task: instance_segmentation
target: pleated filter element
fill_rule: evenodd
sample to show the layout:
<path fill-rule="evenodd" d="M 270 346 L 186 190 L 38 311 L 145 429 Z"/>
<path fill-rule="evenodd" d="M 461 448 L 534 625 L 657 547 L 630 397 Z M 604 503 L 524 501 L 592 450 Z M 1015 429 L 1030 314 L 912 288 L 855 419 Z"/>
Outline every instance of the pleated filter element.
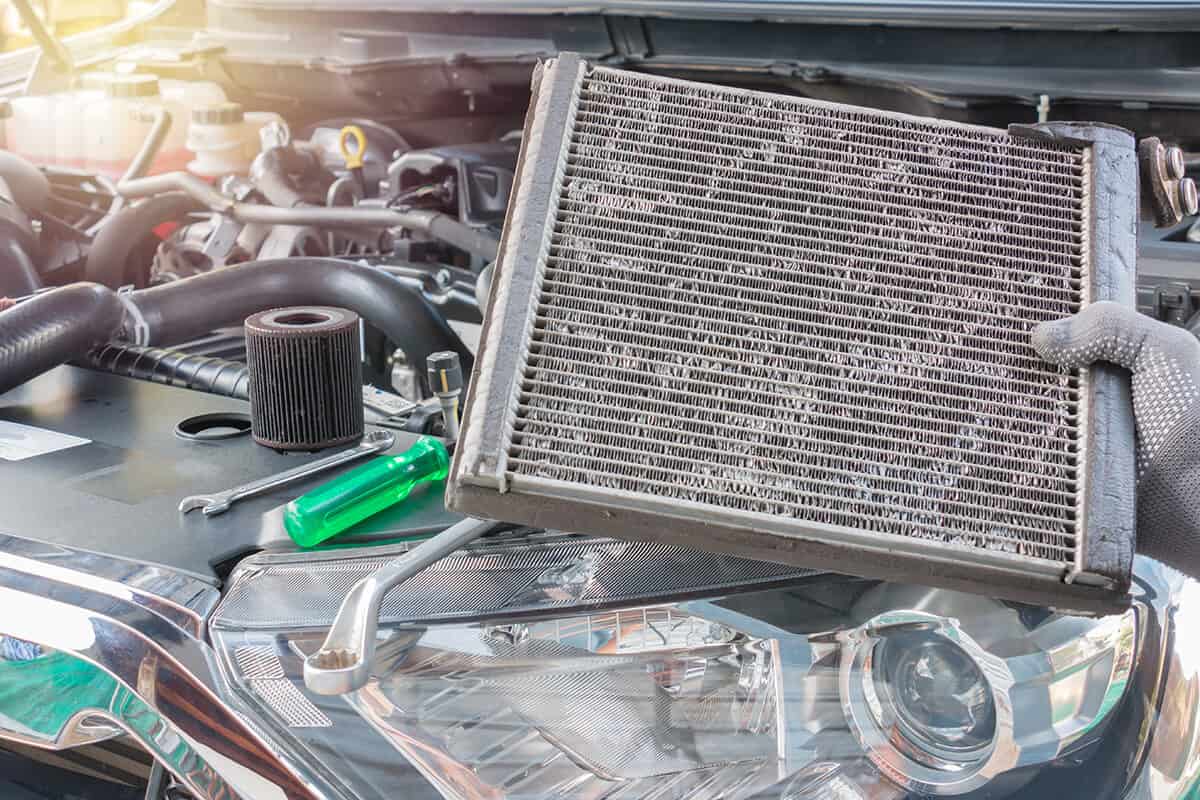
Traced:
<path fill-rule="evenodd" d="M 493 291 L 447 500 L 462 513 L 617 537 L 657 540 L 850 573 L 950 586 L 1083 610 L 1118 608 L 1129 582 L 1133 548 L 1133 428 L 1125 377 L 1105 366 L 1072 373 L 1042 363 L 1028 341 L 1033 326 L 1105 298 L 1132 303 L 1137 183 L 1133 136 L 1102 125 L 1051 124 L 999 130 L 595 67 L 567 54 L 539 69 Z"/>
<path fill-rule="evenodd" d="M 250 388 L 252 437 L 262 445 L 284 450 L 316 450 L 357 441 L 364 433 L 362 386 L 360 319 L 353 311 L 333 307 L 307 306 L 269 310 L 252 315 L 244 323 Z"/>

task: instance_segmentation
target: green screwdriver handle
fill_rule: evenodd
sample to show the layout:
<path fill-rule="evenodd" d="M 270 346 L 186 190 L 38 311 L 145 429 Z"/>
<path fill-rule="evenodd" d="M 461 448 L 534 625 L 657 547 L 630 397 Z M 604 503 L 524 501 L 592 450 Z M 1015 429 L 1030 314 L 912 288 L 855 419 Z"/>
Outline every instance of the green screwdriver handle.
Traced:
<path fill-rule="evenodd" d="M 292 540 L 302 547 L 313 547 L 386 508 L 405 499 L 418 482 L 445 479 L 449 469 L 449 455 L 443 444 L 433 437 L 422 437 L 401 455 L 379 457 L 288 503 L 284 512 L 285 527 Z"/>

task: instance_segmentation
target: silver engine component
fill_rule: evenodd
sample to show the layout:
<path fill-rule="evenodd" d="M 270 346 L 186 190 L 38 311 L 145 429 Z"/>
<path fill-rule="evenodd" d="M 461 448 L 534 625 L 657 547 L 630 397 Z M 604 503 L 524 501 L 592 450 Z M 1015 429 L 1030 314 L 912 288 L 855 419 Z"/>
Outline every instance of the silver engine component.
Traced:
<path fill-rule="evenodd" d="M 936 584 L 1091 611 L 1123 606 L 1133 553 L 1133 427 L 1124 378 L 1107 369 L 1063 373 L 1041 361 L 1028 342 L 1031 327 L 1103 298 L 1131 302 L 1137 178 L 1133 139 L 1126 131 L 1086 124 L 999 130 L 592 67 L 563 55 L 539 74 L 481 353 L 447 498 L 460 513 L 624 537 L 655 539 L 859 574 Z"/>
<path fill-rule="evenodd" d="M 159 247 L 151 268 L 151 283 L 162 283 L 247 261 L 305 256 L 314 257 L 351 257 L 380 255 L 392 249 L 392 234 L 386 230 L 324 229 L 311 226 L 256 223 L 243 224 L 224 214 L 212 212 L 204 219 L 181 226 L 166 238 Z M 233 178 L 226 181 L 222 189 L 231 199 L 242 202 L 253 192 L 253 185 L 244 179 Z M 360 198 L 331 193 L 330 205 L 358 204 Z"/>

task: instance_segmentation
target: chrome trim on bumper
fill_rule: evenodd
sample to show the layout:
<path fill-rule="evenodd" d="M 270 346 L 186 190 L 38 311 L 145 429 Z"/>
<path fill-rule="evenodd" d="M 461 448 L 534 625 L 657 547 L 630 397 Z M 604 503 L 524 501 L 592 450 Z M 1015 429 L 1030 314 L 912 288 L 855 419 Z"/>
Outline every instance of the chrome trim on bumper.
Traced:
<path fill-rule="evenodd" d="M 47 748 L 62 748 L 97 739 L 86 730 L 97 718 L 109 722 L 99 730 L 106 737 L 119 728 L 137 739 L 197 796 L 206 800 L 250 799 L 321 800 L 330 796 L 307 777 L 303 768 L 263 737 L 223 699 L 214 653 L 198 636 L 218 593 L 210 586 L 156 567 L 141 567 L 102 556 L 5 537 L 0 558 L 0 633 L 38 644 L 67 671 L 69 692 L 47 680 L 45 703 L 58 705 L 51 721 L 35 719 L 47 706 L 32 701 L 20 704 L 28 725 L 0 708 L 0 736 Z"/>
<path fill-rule="evenodd" d="M 194 637 L 202 637 L 207 620 L 221 598 L 215 586 L 190 576 L 160 566 L 140 564 L 113 557 L 0 533 L 0 566 L 13 568 L 30 574 L 59 580 L 115 597 L 126 599 L 156 614 Z"/>

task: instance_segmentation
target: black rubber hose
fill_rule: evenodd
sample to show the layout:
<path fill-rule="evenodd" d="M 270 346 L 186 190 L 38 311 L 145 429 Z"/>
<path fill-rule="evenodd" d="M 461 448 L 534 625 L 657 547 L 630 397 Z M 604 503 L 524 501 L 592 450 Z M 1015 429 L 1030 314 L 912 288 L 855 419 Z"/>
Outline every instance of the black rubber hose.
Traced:
<path fill-rule="evenodd" d="M 81 365 L 94 369 L 136 379 L 176 386 L 202 392 L 245 400 L 249 400 L 249 375 L 247 365 L 238 362 L 161 348 L 111 343 L 93 349 Z"/>
<path fill-rule="evenodd" d="M 151 197 L 136 205 L 119 211 L 103 224 L 90 247 L 85 267 L 86 280 L 117 288 L 130 282 L 129 267 L 132 254 L 152 235 L 155 228 L 167 222 L 178 220 L 190 213 L 207 210 L 204 206 L 184 192 L 172 192 Z"/>
<path fill-rule="evenodd" d="M 458 353 L 464 372 L 469 374 L 474 357 L 433 305 L 421 294 L 382 271 L 350 261 L 330 258 L 287 258 L 245 263 L 132 293 L 129 297 L 141 312 L 149 332 L 148 341 L 162 346 L 194 339 L 218 327 L 241 324 L 246 317 L 259 311 L 289 306 L 317 304 L 343 307 L 354 311 L 383 332 L 423 375 L 427 355 L 446 349 Z"/>
<path fill-rule="evenodd" d="M 125 308 L 113 290 L 95 283 L 77 283 L 47 291 L 0 312 L 0 393 L 5 392 L 50 369 L 78 357 L 118 334 L 122 326 Z"/>
<path fill-rule="evenodd" d="M 424 296 L 377 269 L 338 259 L 295 258 L 252 262 L 128 294 L 126 299 L 138 312 L 127 316 L 125 306 L 112 289 L 95 283 L 78 283 L 52 289 L 0 312 L 0 394 L 60 364 L 83 358 L 93 349 L 144 323 L 146 342 L 167 343 L 193 339 L 219 327 L 241 323 L 248 315 L 267 309 L 297 305 L 319 304 L 349 307 L 382 331 L 422 373 L 429 354 L 447 349 L 458 353 L 465 373 L 473 366 L 473 355 Z"/>

